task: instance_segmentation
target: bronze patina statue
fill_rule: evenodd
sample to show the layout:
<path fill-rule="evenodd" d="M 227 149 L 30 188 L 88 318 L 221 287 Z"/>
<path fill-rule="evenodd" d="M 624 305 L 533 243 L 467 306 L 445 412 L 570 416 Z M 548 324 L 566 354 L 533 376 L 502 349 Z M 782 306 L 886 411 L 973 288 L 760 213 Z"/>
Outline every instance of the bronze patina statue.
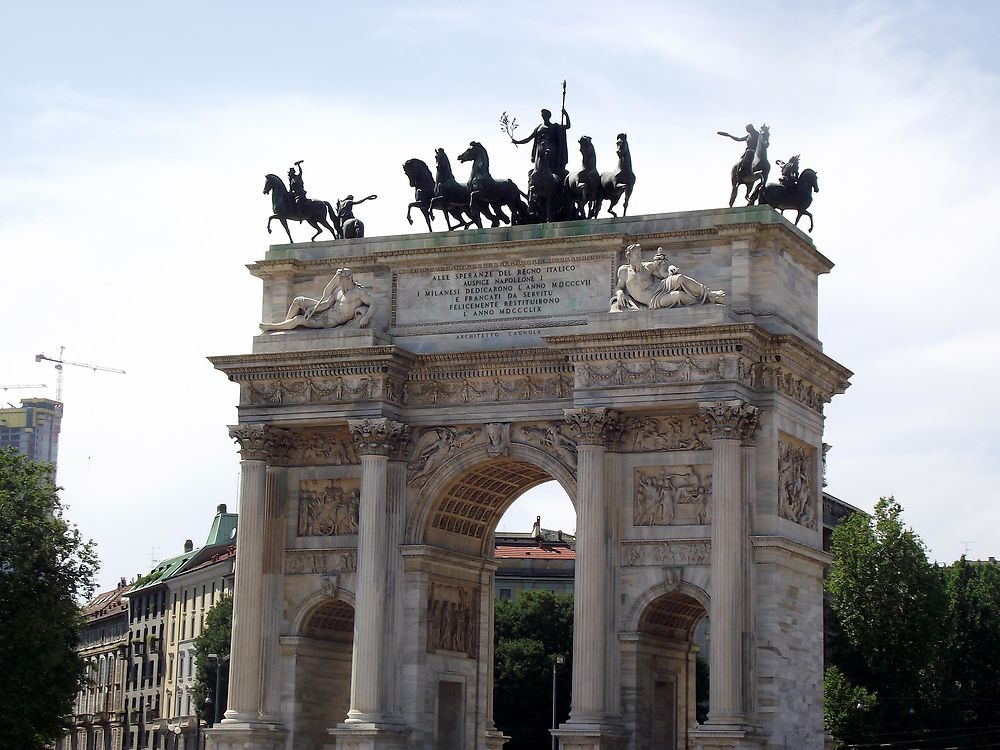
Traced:
<path fill-rule="evenodd" d="M 457 157 L 460 162 L 472 162 L 471 176 L 468 185 L 470 193 L 470 207 L 474 207 L 478 201 L 482 204 L 488 204 L 494 217 L 492 226 L 498 226 L 501 221 L 517 224 L 526 223 L 527 207 L 522 199 L 527 197 L 512 180 L 494 178 L 489 172 L 489 156 L 484 146 L 480 142 L 472 141 L 469 148 Z M 509 218 L 504 211 L 505 206 L 512 213 Z"/>
<path fill-rule="evenodd" d="M 751 124 L 746 124 L 746 136 L 737 137 L 723 131 L 717 131 L 718 134 L 747 144 L 742 157 L 731 169 L 731 181 L 732 189 L 729 204 L 730 208 L 735 201 L 739 185 L 745 185 L 748 205 L 755 203 L 763 186 L 766 182 L 770 169 L 770 164 L 767 158 L 767 150 L 769 143 L 769 129 L 766 124 L 762 125 L 759 131 Z"/>
<path fill-rule="evenodd" d="M 373 194 L 359 200 L 355 200 L 354 196 L 349 194 L 343 199 L 336 202 L 336 215 L 342 238 L 347 239 L 364 238 L 364 224 L 353 215 L 353 207 L 366 201 L 376 199 L 377 195 Z"/>
<path fill-rule="evenodd" d="M 793 161 L 797 169 L 798 157 L 794 157 L 784 165 L 781 183 L 770 183 L 761 191 L 760 203 L 769 205 L 783 213 L 786 209 L 794 209 L 798 212 L 795 221 L 796 226 L 803 215 L 808 216 L 810 220 L 809 232 L 813 231 L 813 216 L 807 209 L 811 205 L 813 192 L 819 192 L 817 172 L 809 168 L 802 170 L 801 174 L 794 178 L 790 169 L 786 181 L 785 170 Z"/>
<path fill-rule="evenodd" d="M 618 169 L 613 172 L 606 172 L 601 174 L 601 191 L 594 215 L 596 217 L 604 200 L 609 200 L 608 213 L 617 218 L 617 214 L 613 210 L 619 199 L 624 196 L 622 215 L 626 215 L 630 197 L 633 191 L 636 177 L 632 169 L 632 163 L 626 133 L 619 133 L 616 140 L 616 153 L 618 157 Z"/>
<path fill-rule="evenodd" d="M 294 242 L 288 226 L 288 221 L 307 221 L 316 231 L 311 240 L 314 241 L 324 226 L 336 239 L 339 235 L 337 215 L 330 203 L 324 201 L 307 199 L 302 176 L 302 160 L 298 160 L 288 172 L 290 189 L 286 189 L 285 185 L 279 177 L 273 174 L 266 175 L 263 194 L 271 193 L 272 205 L 272 215 L 268 218 L 267 228 L 269 235 L 272 231 L 271 222 L 277 218 L 285 230 L 290 242 Z M 334 226 L 327 222 L 328 215 Z"/>

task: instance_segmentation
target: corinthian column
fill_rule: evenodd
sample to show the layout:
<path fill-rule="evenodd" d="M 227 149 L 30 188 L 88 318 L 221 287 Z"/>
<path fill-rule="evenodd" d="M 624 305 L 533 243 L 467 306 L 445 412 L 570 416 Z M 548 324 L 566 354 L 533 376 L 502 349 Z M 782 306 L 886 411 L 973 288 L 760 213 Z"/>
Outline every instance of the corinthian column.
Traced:
<path fill-rule="evenodd" d="M 261 673 L 264 598 L 263 564 L 265 551 L 264 536 L 265 492 L 267 463 L 271 456 L 281 452 L 288 439 L 286 431 L 260 424 L 243 424 L 230 427 L 230 436 L 239 443 L 242 460 L 237 532 L 237 556 L 235 574 L 228 708 L 222 723 L 256 723 L 259 719 L 262 680 Z"/>
<path fill-rule="evenodd" d="M 755 432 L 758 415 L 756 407 L 736 400 L 699 404 L 712 433 L 713 465 L 711 540 L 712 587 L 709 613 L 712 645 L 710 656 L 710 691 L 709 724 L 739 726 L 745 723 L 743 632 L 745 619 L 744 554 L 747 533 L 744 527 L 744 509 L 747 499 L 744 495 L 745 480 L 741 446 L 744 436 Z"/>
<path fill-rule="evenodd" d="M 608 581 L 607 516 L 605 496 L 605 471 L 604 466 L 606 445 L 620 433 L 620 420 L 617 412 L 604 408 L 564 410 L 565 419 L 577 432 L 577 526 L 574 615 L 572 706 L 569 725 L 602 725 L 608 713 L 605 702 L 606 662 L 610 603 Z"/>
<path fill-rule="evenodd" d="M 386 692 L 381 684 L 389 666 L 384 663 L 385 643 L 384 620 L 387 607 L 386 588 L 389 554 L 386 529 L 388 470 L 389 455 L 405 444 L 408 436 L 408 427 L 392 420 L 381 418 L 348 421 L 361 459 L 361 490 L 359 514 L 355 619 L 350 708 L 345 724 L 380 723 L 385 717 L 388 709 L 383 703 Z"/>

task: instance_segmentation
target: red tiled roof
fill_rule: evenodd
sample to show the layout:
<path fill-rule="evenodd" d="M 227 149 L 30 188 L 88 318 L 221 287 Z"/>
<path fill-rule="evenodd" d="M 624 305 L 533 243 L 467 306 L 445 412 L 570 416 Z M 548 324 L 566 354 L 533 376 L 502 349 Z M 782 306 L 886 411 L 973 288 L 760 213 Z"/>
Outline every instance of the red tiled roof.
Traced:
<path fill-rule="evenodd" d="M 123 596 L 131 589 L 132 584 L 128 584 L 109 591 L 100 593 L 85 606 L 83 610 L 84 616 L 92 620 L 120 611 L 127 611 L 128 607 L 127 603 L 122 601 Z"/>
<path fill-rule="evenodd" d="M 496 559 L 528 559 L 551 560 L 575 560 L 575 550 L 567 546 L 558 546 L 543 544 L 537 546 L 517 545 L 496 545 L 495 554 Z"/>

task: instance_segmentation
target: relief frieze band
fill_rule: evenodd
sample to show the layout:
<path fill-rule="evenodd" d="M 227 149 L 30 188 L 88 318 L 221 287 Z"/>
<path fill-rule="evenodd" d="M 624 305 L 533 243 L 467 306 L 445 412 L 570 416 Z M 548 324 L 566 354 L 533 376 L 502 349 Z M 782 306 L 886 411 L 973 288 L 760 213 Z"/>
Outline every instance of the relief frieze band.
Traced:
<path fill-rule="evenodd" d="M 620 442 L 620 449 L 624 452 L 651 452 L 666 451 L 707 450 L 711 448 L 711 436 L 704 418 L 699 415 L 688 415 L 653 417 L 630 417 L 625 420 L 625 429 Z"/>
<path fill-rule="evenodd" d="M 706 565 L 710 563 L 711 551 L 711 544 L 709 540 L 686 540 L 666 542 L 624 542 L 622 546 L 622 555 L 623 565 L 628 567 L 651 566 Z"/>
<path fill-rule="evenodd" d="M 347 573 L 356 573 L 357 566 L 356 551 L 352 549 L 341 549 L 339 550 L 286 550 L 284 561 L 284 574 L 289 575 L 301 575 Z"/>

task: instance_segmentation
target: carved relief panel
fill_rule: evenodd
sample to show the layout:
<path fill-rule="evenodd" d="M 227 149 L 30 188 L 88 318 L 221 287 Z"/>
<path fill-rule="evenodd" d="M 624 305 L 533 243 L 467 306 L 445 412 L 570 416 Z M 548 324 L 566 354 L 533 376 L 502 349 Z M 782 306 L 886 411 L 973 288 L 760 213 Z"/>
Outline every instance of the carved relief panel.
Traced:
<path fill-rule="evenodd" d="M 343 465 L 359 464 L 359 459 L 354 442 L 349 433 L 344 430 L 337 431 L 293 432 L 288 454 L 288 463 L 292 466 Z"/>
<path fill-rule="evenodd" d="M 350 573 L 356 572 L 356 551 L 349 550 L 326 550 L 322 551 L 302 550 L 288 550 L 285 554 L 285 564 L 284 571 L 286 575 L 298 575 Z"/>
<path fill-rule="evenodd" d="M 625 428 L 621 440 L 621 450 L 631 452 L 646 452 L 692 450 L 707 450 L 711 448 L 711 436 L 704 418 L 699 414 L 692 415 L 636 417 L 629 417 L 625 422 Z"/>
<path fill-rule="evenodd" d="M 622 561 L 624 566 L 664 565 L 669 566 L 698 565 L 706 565 L 710 563 L 711 551 L 710 540 L 688 540 L 686 541 L 660 542 L 627 542 L 622 545 Z"/>
<path fill-rule="evenodd" d="M 317 479 L 303 480 L 299 482 L 298 515 L 297 536 L 327 536 L 356 534 L 358 529 L 360 494 L 360 478 L 346 478 L 344 479 Z"/>
<path fill-rule="evenodd" d="M 432 582 L 428 606 L 427 629 L 428 636 L 427 651 L 457 652 L 476 659 L 478 653 L 478 587 Z"/>
<path fill-rule="evenodd" d="M 817 475 L 817 450 L 807 444 L 782 436 L 778 443 L 778 512 L 780 516 L 813 530 L 817 529 L 817 500 L 818 496 Z"/>
<path fill-rule="evenodd" d="M 633 491 L 633 526 L 704 524 L 710 523 L 711 465 L 680 465 L 665 467 L 638 467 L 634 468 Z"/>

